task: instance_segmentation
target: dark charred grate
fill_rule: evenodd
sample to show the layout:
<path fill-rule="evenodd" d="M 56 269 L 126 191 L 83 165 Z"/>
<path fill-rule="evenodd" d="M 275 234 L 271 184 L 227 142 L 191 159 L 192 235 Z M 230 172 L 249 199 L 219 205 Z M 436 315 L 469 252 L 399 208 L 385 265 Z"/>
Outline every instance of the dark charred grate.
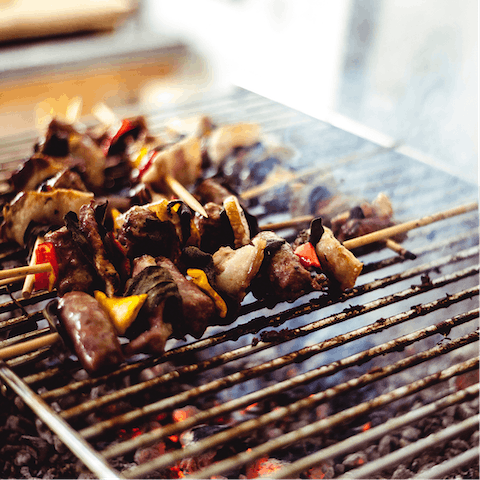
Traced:
<path fill-rule="evenodd" d="M 404 246 L 417 256 L 412 262 L 383 249 L 361 255 L 365 266 L 356 287 L 335 300 L 315 293 L 270 309 L 262 302 L 247 298 L 236 322 L 230 326 L 209 329 L 200 341 L 173 342 L 163 358 L 138 357 L 109 376 L 86 379 L 75 360 L 59 344 L 3 362 L 0 369 L 5 395 L 13 402 L 18 395 L 97 477 L 172 478 L 190 474 L 197 478 L 252 476 L 262 472 L 256 468 L 267 458 L 268 476 L 281 478 L 366 477 L 370 475 L 397 476 L 410 467 L 412 476 L 423 467 L 410 460 L 438 447 L 427 434 L 379 455 L 379 445 L 398 438 L 400 429 L 425 423 L 429 417 L 455 410 L 455 422 L 440 429 L 441 442 L 470 436 L 479 427 L 474 407 L 469 407 L 478 394 L 478 213 L 473 212 L 410 232 Z M 154 131 L 173 115 L 210 114 L 218 124 L 255 120 L 301 154 L 293 158 L 291 167 L 300 171 L 318 167 L 319 175 L 310 179 L 314 186 L 326 181 L 331 188 L 350 198 L 373 198 L 382 190 L 390 196 L 399 222 L 477 200 L 477 188 L 397 153 L 393 147 L 383 147 L 242 90 L 228 95 L 209 98 L 176 110 L 150 114 L 149 119 Z M 29 300 L 20 299 L 21 282 L 0 289 L 0 346 L 50 333 L 42 311 L 55 294 L 35 294 Z M 5 140 L 0 150 L 3 179 L 31 151 L 34 135 Z M 470 450 L 458 454 L 456 464 L 444 463 L 441 477 L 475 463 Z M 257 206 L 259 218 L 265 223 L 288 217 L 291 213 L 271 213 Z M 5 266 L 26 262 L 23 252 L 11 252 L 2 257 Z"/>

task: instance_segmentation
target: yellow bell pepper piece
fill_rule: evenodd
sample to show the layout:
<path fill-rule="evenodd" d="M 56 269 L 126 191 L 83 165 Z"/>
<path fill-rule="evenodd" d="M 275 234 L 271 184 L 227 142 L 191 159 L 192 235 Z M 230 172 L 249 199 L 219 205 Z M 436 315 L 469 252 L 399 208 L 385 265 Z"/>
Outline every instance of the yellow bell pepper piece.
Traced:
<path fill-rule="evenodd" d="M 136 318 L 147 297 L 147 294 L 134 295 L 126 297 L 107 297 L 105 293 L 101 291 L 95 291 L 94 296 L 95 298 L 106 312 L 113 324 L 115 329 L 119 335 L 123 335 Z"/>
<path fill-rule="evenodd" d="M 191 277 L 191 281 L 196 284 L 199 288 L 212 298 L 218 311 L 220 317 L 225 318 L 227 311 L 227 306 L 225 302 L 219 294 L 213 289 L 209 283 L 206 275 L 204 271 L 200 269 L 187 269 L 187 275 Z"/>

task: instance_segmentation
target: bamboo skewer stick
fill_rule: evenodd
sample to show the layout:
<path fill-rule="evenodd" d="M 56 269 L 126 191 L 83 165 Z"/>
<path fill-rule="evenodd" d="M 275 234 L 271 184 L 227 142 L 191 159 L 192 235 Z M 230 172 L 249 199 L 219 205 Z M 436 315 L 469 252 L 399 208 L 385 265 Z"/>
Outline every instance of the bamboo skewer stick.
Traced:
<path fill-rule="evenodd" d="M 164 176 L 164 180 L 175 195 L 176 195 L 182 200 L 191 208 L 195 211 L 199 213 L 206 218 L 208 218 L 208 215 L 204 208 L 192 194 L 179 182 L 174 178 L 168 174 Z"/>
<path fill-rule="evenodd" d="M 431 215 L 427 216 L 390 227 L 342 242 L 347 249 L 354 249 L 368 244 L 387 239 L 398 234 L 404 233 L 410 230 L 427 225 L 442 220 L 478 209 L 478 203 L 474 202 Z"/>
<path fill-rule="evenodd" d="M 7 279 L 11 279 L 17 277 L 24 277 L 29 274 L 33 274 L 37 273 L 48 272 L 52 270 L 52 267 L 50 263 L 43 263 L 41 264 L 33 265 L 29 265 L 25 266 L 12 268 L 10 269 L 0 270 L 0 280 Z"/>
<path fill-rule="evenodd" d="M 31 295 L 34 287 L 35 279 L 35 274 L 28 274 L 25 278 L 24 285 L 22 290 L 22 294 L 23 298 L 29 298 Z M 38 246 L 44 241 L 43 237 L 39 236 L 36 240 L 33 249 L 30 262 L 30 266 L 34 266 L 36 263 L 36 251 Z"/>
<path fill-rule="evenodd" d="M 33 339 L 29 340 L 0 349 L 0 360 L 5 360 L 40 349 L 41 348 L 50 346 L 60 339 L 60 335 L 56 332 Z"/>
<path fill-rule="evenodd" d="M 386 246 L 396 252 L 404 255 L 408 257 L 411 253 L 389 238 L 401 233 L 445 219 L 472 211 L 478 209 L 478 203 L 474 202 L 469 204 L 464 205 L 431 215 L 385 228 L 359 237 L 344 241 L 343 245 L 350 250 L 373 243 L 381 241 L 386 241 Z M 279 222 L 266 224 L 259 227 L 262 230 L 278 230 L 297 226 L 307 224 L 314 219 L 314 215 L 306 215 Z"/>

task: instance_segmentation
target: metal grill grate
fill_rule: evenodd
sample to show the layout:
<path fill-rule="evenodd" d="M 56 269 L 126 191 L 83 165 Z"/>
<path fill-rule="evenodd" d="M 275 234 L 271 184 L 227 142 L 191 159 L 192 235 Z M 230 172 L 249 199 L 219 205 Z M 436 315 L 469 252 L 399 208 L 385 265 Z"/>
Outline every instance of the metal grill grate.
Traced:
<path fill-rule="evenodd" d="M 172 342 L 162 358 L 137 358 L 110 375 L 98 378 L 84 378 L 75 359 L 59 354 L 55 345 L 1 363 L 0 376 L 5 386 L 21 397 L 97 477 L 144 478 L 226 445 L 242 443 L 222 458 L 194 473 L 195 478 L 209 478 L 215 475 L 235 476 L 256 459 L 281 454 L 289 461 L 271 477 L 291 478 L 328 459 L 359 450 L 395 430 L 478 395 L 478 384 L 456 389 L 455 379 L 478 369 L 478 215 L 475 211 L 410 232 L 403 245 L 417 257 L 408 261 L 386 249 L 366 253 L 360 257 L 365 265 L 356 287 L 336 300 L 316 293 L 271 308 L 247 296 L 237 321 L 226 327 L 209 328 L 200 341 Z M 320 169 L 309 183 L 323 184 L 349 198 L 372 199 L 382 190 L 390 196 L 399 223 L 478 200 L 477 187 L 397 153 L 394 146 L 381 146 L 243 90 L 221 96 L 205 98 L 193 104 L 146 115 L 154 132 L 172 115 L 210 114 L 218 124 L 246 121 L 258 122 L 269 132 L 298 152 L 289 165 L 296 170 Z M 18 284 L 3 286 L 0 332 L 23 330 L 0 343 L 0 347 L 50 333 L 42 312 L 53 294 L 38 294 L 27 300 L 21 298 Z M 120 465 L 120 458 L 131 458 L 136 451 L 203 425 L 217 425 L 206 436 L 181 448 L 174 448 L 141 465 Z M 433 446 L 429 436 L 344 475 L 358 478 L 385 471 Z M 0 149 L 3 179 L 21 158 L 29 154 L 35 137 L 27 135 L 5 140 Z M 326 404 L 331 412 L 265 438 L 258 433 Z M 440 442 L 479 427 L 475 415 L 442 431 Z M 160 422 L 158 416 L 186 405 L 197 405 L 197 413 L 179 422 Z M 260 205 L 255 207 L 261 224 L 291 216 L 289 212 L 270 213 Z M 473 461 L 472 451 L 453 463 L 443 466 L 443 475 Z M 423 406 L 388 420 L 390 414 L 421 397 Z M 357 424 L 379 416 L 384 419 L 365 432 L 358 432 Z M 305 441 L 322 437 L 313 452 L 305 448 Z M 4 257 L 4 264 L 24 261 L 19 254 Z M 132 432 L 132 427 L 144 433 L 126 438 L 119 432 Z M 343 436 L 331 432 L 338 428 L 347 433 Z"/>

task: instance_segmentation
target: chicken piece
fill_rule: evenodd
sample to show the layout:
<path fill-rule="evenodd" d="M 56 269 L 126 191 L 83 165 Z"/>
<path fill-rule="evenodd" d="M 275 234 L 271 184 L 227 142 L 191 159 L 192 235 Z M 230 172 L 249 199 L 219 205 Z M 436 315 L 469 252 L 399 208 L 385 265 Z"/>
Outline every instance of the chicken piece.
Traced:
<path fill-rule="evenodd" d="M 50 123 L 41 152 L 45 155 L 53 157 L 59 162 L 68 167 L 76 166 L 80 171 L 85 182 L 90 189 L 99 189 L 103 186 L 105 177 L 105 167 L 106 159 L 100 147 L 94 142 L 90 136 L 79 132 L 70 124 L 63 122 L 55 118 Z"/>
<path fill-rule="evenodd" d="M 323 270 L 332 276 L 338 282 L 341 289 L 343 291 L 354 287 L 357 278 L 361 272 L 363 265 L 357 258 L 336 239 L 331 230 L 327 227 L 323 227 L 323 233 L 318 242 L 315 242 L 315 249 L 319 260 Z"/>
<path fill-rule="evenodd" d="M 281 301 L 293 301 L 303 295 L 316 290 L 323 290 L 329 285 L 326 277 L 323 273 L 315 274 L 306 269 L 301 263 L 299 258 L 294 252 L 290 244 L 273 232 L 269 231 L 263 231 L 256 236 L 266 240 L 265 257 L 261 267 L 258 273 L 252 282 L 252 293 L 258 299 L 263 299 L 277 303 Z"/>
<path fill-rule="evenodd" d="M 93 193 L 87 192 L 82 192 L 70 189 L 57 189 L 45 192 L 37 192 L 33 191 L 21 192 L 8 204 L 4 206 L 3 212 L 4 220 L 0 227 L 1 236 L 5 241 L 12 240 L 24 247 L 25 243 L 24 235 L 31 221 L 40 224 L 62 226 L 64 217 L 68 212 L 72 211 L 78 213 L 82 205 L 90 202 L 93 198 Z"/>
<path fill-rule="evenodd" d="M 18 169 L 10 176 L 10 182 L 15 192 L 35 190 L 41 183 L 65 169 L 65 165 L 62 163 L 50 157 L 37 153 L 20 165 Z"/>
<path fill-rule="evenodd" d="M 252 146 L 260 141 L 261 127 L 255 123 L 240 123 L 238 124 L 221 126 L 213 131 L 209 138 L 207 150 L 210 159 L 214 165 L 219 166 L 222 161 L 236 148 L 243 147 L 247 148 Z"/>
<path fill-rule="evenodd" d="M 235 250 L 230 247 L 221 247 L 218 251 L 213 254 L 213 258 L 216 276 L 215 279 L 218 289 L 239 303 L 243 300 L 250 285 L 260 268 L 264 257 L 264 251 L 266 244 L 266 240 L 260 237 L 255 237 L 250 244 L 246 245 Z"/>
<path fill-rule="evenodd" d="M 161 191 L 169 191 L 168 185 L 165 181 L 165 177 L 169 175 L 174 178 L 183 185 L 187 187 L 195 183 L 201 174 L 202 160 L 200 140 L 195 135 L 184 139 L 156 153 L 152 159 L 151 163 L 141 177 L 141 181 L 156 190 Z"/>

